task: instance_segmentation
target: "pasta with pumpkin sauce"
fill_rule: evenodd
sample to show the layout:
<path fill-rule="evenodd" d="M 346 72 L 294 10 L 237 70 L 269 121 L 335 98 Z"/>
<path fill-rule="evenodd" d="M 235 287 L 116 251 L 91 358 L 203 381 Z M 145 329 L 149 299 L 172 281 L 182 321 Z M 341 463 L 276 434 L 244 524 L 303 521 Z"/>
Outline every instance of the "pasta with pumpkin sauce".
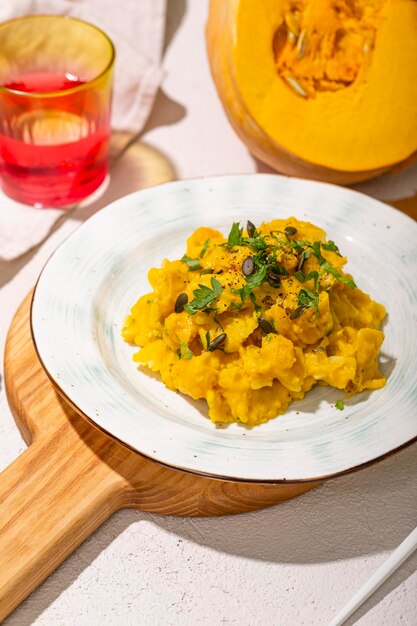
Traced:
<path fill-rule="evenodd" d="M 234 222 L 227 239 L 219 231 L 203 227 L 197 229 L 188 239 L 186 253 L 179 261 L 164 260 L 161 268 L 152 268 L 148 275 L 153 291 L 141 297 L 132 308 L 125 321 L 122 333 L 123 339 L 142 347 L 133 357 L 136 362 L 159 374 L 167 387 L 197 399 L 206 398 L 212 422 L 239 422 L 252 426 L 266 421 L 284 412 L 293 399 L 301 399 L 315 384 L 328 385 L 344 391 L 347 396 L 366 390 L 382 388 L 386 381 L 379 369 L 378 358 L 384 336 L 380 328 L 386 310 L 357 287 L 351 276 L 343 271 L 346 260 L 333 241 L 327 241 L 323 230 L 309 223 L 290 218 L 261 224 L 258 228 L 249 221 L 245 230 Z M 336 406 L 344 408 L 340 399 Z"/>

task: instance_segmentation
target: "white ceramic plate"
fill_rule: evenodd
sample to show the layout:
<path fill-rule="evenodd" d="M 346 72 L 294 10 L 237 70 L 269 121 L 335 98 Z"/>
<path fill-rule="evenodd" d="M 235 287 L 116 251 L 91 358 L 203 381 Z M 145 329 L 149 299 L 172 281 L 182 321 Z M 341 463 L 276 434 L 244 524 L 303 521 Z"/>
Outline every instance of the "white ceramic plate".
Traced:
<path fill-rule="evenodd" d="M 335 475 L 372 462 L 417 438 L 417 326 L 416 322 L 417 224 L 408 217 L 362 194 L 334 186 L 270 175 L 220 177 L 170 183 L 141 191 L 119 200 L 91 218 L 57 249 L 44 269 L 37 284 L 32 307 L 32 326 L 35 343 L 45 369 L 64 395 L 96 425 L 130 447 L 159 462 L 193 472 L 234 479 L 256 481 L 306 481 Z M 385 388 L 372 393 L 363 393 L 345 401 L 345 411 L 335 410 L 334 403 L 343 393 L 326 387 L 317 387 L 302 401 L 293 403 L 288 414 L 251 429 L 235 424 L 218 429 L 208 420 L 205 401 L 195 402 L 166 388 L 157 378 L 138 371 L 131 358 L 136 349 L 122 341 L 120 335 L 123 319 L 138 296 L 151 290 L 146 278 L 149 267 L 160 266 L 163 257 L 174 259 L 183 255 L 187 236 L 200 224 L 229 231 L 232 220 L 259 222 L 293 215 L 321 226 L 349 258 L 348 268 L 361 288 L 386 306 L 388 313 L 381 359 L 383 372 L 389 377 Z"/>

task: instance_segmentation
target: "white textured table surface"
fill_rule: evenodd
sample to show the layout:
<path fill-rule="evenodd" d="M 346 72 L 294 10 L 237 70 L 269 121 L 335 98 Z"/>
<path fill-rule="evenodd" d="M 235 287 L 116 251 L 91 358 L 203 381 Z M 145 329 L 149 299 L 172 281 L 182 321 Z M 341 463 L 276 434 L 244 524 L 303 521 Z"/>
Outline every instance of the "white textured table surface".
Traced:
<path fill-rule="evenodd" d="M 182 626 L 235 624 L 239 626 L 324 626 L 417 523 L 417 444 L 370 468 L 329 483 L 297 499 L 264 511 L 227 518 L 207 519 L 185 519 L 155 516 L 131 510 L 116 513 L 7 619 L 6 626 L 47 625 L 83 626 L 108 625 Z M 203 40 L 207 1 L 169 0 L 168 46 L 165 58 L 166 78 L 143 139 L 163 152 L 172 161 L 180 178 L 222 173 L 266 171 L 256 163 L 231 130 L 222 111 L 209 76 Z M 348 624 L 360 626 L 415 626 L 417 622 L 417 555 L 412 556 Z M 35 281 L 42 266 L 57 244 L 89 213 L 87 209 L 64 223 L 38 250 L 11 264 L 0 264 L 0 350 L 14 311 Z M 2 386 L 0 394 L 0 470 L 8 464 L 25 448 L 9 411 Z M 388 180 L 370 184 L 366 189 L 379 196 L 389 197 L 394 184 Z M 415 184 L 417 168 L 395 180 L 407 192 Z"/>

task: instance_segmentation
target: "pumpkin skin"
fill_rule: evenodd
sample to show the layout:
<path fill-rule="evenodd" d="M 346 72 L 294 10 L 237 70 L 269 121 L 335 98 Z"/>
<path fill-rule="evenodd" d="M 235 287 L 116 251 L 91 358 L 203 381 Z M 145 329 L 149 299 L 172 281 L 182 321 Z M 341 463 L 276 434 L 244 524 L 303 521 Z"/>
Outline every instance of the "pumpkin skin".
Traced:
<path fill-rule="evenodd" d="M 228 119 L 236 132 L 256 157 L 274 169 L 285 174 L 340 184 L 349 184 L 363 181 L 393 169 L 401 169 L 417 159 L 417 3 L 413 0 L 381 0 L 381 10 L 375 25 L 375 40 L 369 58 L 351 85 L 334 92 L 317 92 L 313 98 L 303 98 L 291 91 L 278 72 L 274 55 L 274 34 L 283 22 L 290 3 L 279 0 L 211 0 L 206 31 L 208 55 L 213 78 Z M 307 0 L 304 4 L 312 4 L 316 0 Z"/>

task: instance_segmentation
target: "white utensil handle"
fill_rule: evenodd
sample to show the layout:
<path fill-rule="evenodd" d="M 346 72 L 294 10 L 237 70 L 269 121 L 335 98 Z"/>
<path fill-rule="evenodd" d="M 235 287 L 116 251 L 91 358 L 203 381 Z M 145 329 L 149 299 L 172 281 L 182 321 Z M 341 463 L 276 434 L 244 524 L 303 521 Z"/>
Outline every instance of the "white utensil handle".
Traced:
<path fill-rule="evenodd" d="M 378 587 L 384 583 L 387 579 L 413 552 L 417 547 L 417 526 L 406 538 L 391 555 L 368 580 L 329 624 L 328 626 L 340 626 L 369 598 Z"/>

